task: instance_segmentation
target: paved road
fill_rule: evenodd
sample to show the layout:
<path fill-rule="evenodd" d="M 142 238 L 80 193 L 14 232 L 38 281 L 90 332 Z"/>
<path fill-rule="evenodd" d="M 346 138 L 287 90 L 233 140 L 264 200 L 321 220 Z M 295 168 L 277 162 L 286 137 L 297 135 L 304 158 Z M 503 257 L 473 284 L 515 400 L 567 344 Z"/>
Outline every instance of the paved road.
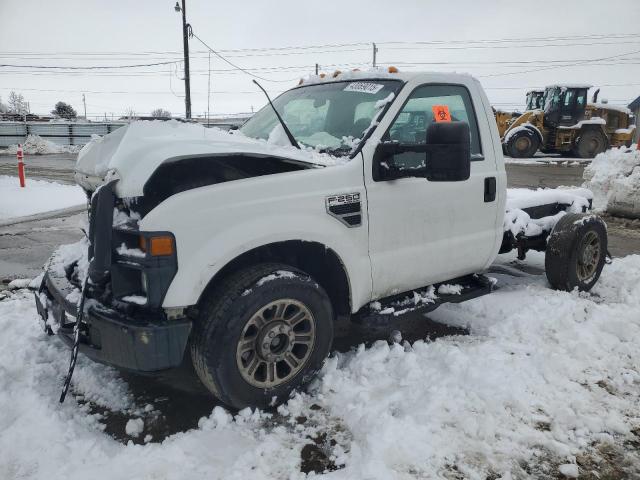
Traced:
<path fill-rule="evenodd" d="M 584 165 L 567 165 L 555 163 L 517 164 L 510 163 L 506 165 L 509 187 L 520 187 L 524 188 L 543 187 L 554 188 L 560 186 L 578 186 L 582 184 L 583 178 Z"/>
<path fill-rule="evenodd" d="M 75 165 L 77 154 L 52 154 L 48 155 L 26 155 L 24 159 L 27 178 L 33 178 L 57 181 L 61 183 L 74 183 L 73 178 L 73 169 Z M 15 156 L 11 155 L 0 155 L 0 175 L 17 175 L 17 161 Z"/>

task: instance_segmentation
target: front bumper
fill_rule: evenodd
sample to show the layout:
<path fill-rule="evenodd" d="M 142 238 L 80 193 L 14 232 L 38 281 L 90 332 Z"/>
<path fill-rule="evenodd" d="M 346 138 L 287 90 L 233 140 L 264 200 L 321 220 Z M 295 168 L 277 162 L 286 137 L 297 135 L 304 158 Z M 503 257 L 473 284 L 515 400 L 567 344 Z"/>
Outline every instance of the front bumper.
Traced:
<path fill-rule="evenodd" d="M 178 366 L 182 361 L 191 327 L 191 321 L 187 319 L 175 320 L 167 320 L 159 313 L 156 318 L 146 316 L 128 316 L 91 299 L 87 299 L 82 322 L 79 351 L 94 361 L 137 372 L 153 372 Z M 73 334 L 77 313 L 77 288 L 65 277 L 48 268 L 45 273 L 41 286 L 35 297 L 38 312 L 45 322 L 70 348 L 73 344 Z"/>

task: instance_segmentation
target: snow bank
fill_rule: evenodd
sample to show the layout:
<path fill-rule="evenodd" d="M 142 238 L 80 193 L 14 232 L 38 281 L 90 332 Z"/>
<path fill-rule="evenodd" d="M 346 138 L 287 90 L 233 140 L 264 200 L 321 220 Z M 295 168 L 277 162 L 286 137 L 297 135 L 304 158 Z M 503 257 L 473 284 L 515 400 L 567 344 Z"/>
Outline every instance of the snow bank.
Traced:
<path fill-rule="evenodd" d="M 80 145 L 60 145 L 45 139 L 37 135 L 31 134 L 26 137 L 24 144 L 22 144 L 24 154 L 45 154 L 68 153 L 77 153 L 84 147 Z M 15 154 L 17 153 L 18 145 L 11 145 L 1 153 Z"/>
<path fill-rule="evenodd" d="M 365 478 L 374 480 L 396 478 L 541 478 L 543 472 L 554 478 L 560 472 L 575 473 L 576 456 L 593 452 L 599 443 L 633 441 L 631 430 L 640 424 L 637 406 L 640 400 L 640 255 L 614 260 L 604 271 L 592 295 L 551 291 L 539 276 L 499 277 L 502 288 L 492 294 L 461 304 L 444 306 L 428 315 L 438 322 L 468 327 L 470 335 L 391 345 L 383 341 L 332 357 L 309 392 L 297 395 L 272 414 L 243 410 L 234 417 L 218 406 L 194 430 L 173 435 L 160 443 L 122 445 L 104 433 L 101 415 L 90 415 L 77 396 L 128 411 L 139 410 L 116 370 L 79 358 L 72 386 L 72 394 L 62 406 L 56 403 L 69 357 L 68 349 L 40 331 L 31 295 L 16 293 L 0 307 L 0 478 L 115 480 L 135 478 L 226 479 L 300 479 L 300 450 L 314 438 L 327 438 L 323 447 L 340 470 L 326 474 L 327 480 Z M 129 425 L 130 433 L 146 439 L 144 421 Z"/>
<path fill-rule="evenodd" d="M 613 148 L 596 156 L 591 163 L 584 171 L 584 186 L 594 191 L 594 206 L 597 210 L 606 211 L 612 214 L 636 218 L 640 218 L 640 151 L 636 149 L 635 145 L 630 148 L 625 147 Z"/>
<path fill-rule="evenodd" d="M 27 176 L 25 188 L 20 188 L 18 177 L 6 176 L 0 176 L 0 221 L 80 205 L 86 204 L 86 196 L 80 187 L 39 180 L 33 180 L 28 177 L 28 165 L 26 171 Z"/>
<path fill-rule="evenodd" d="M 521 233 L 527 236 L 534 236 L 553 229 L 555 225 L 566 212 L 573 213 L 580 213 L 589 208 L 589 201 L 593 199 L 593 193 L 586 188 L 564 187 L 559 187 L 555 189 L 546 189 L 540 188 L 536 190 L 523 188 L 515 188 L 507 189 L 507 196 L 504 221 L 504 231 L 510 231 L 515 237 Z M 532 219 L 524 209 L 532 207 L 557 203 L 570 206 L 565 210 L 555 215 L 536 219 Z"/>

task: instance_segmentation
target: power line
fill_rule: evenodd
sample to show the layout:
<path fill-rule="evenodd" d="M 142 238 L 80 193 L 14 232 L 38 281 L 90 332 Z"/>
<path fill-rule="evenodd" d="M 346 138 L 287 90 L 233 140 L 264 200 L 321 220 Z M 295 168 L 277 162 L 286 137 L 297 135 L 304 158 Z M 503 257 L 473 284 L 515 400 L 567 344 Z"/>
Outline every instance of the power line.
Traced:
<path fill-rule="evenodd" d="M 407 41 L 396 41 L 376 42 L 381 45 L 402 44 L 431 45 L 452 44 L 508 43 L 535 42 L 546 41 L 561 42 L 575 40 L 603 39 L 608 40 L 622 39 L 634 37 L 640 37 L 640 33 L 593 34 L 565 36 L 531 37 L 525 37 L 490 39 L 460 40 Z M 218 53 L 257 52 L 314 49 L 338 48 L 358 46 L 369 46 L 371 42 L 353 42 L 349 43 L 269 47 L 233 49 L 219 49 Z M 89 51 L 83 52 L 76 51 L 54 52 L 12 51 L 7 51 L 3 54 L 16 55 L 75 55 L 79 56 L 96 55 L 106 56 L 111 55 L 134 55 L 139 56 L 172 54 L 179 55 L 183 52 L 175 51 L 159 51 L 125 52 L 120 51 L 112 52 L 93 52 Z M 207 53 L 205 51 L 193 53 Z"/>
<path fill-rule="evenodd" d="M 273 82 L 289 82 L 293 80 L 277 80 L 269 79 L 256 75 L 241 67 L 233 63 L 219 53 L 213 49 L 207 44 L 191 30 L 190 32 L 191 36 L 195 38 L 203 44 L 210 51 L 219 58 L 231 66 L 240 71 L 250 76 L 264 81 Z"/>
<path fill-rule="evenodd" d="M 38 69 L 54 69 L 77 70 L 109 69 L 116 69 L 133 68 L 153 66 L 164 65 L 175 63 L 178 63 L 175 61 L 168 61 L 164 62 L 160 62 L 144 64 L 125 65 L 103 66 L 53 66 L 31 65 L 2 64 L 0 64 L 0 67 L 27 68 Z"/>
<path fill-rule="evenodd" d="M 80 77 L 84 76 L 101 77 L 150 77 L 166 75 L 166 71 L 161 70 L 123 73 L 109 72 L 92 73 L 78 69 L 67 71 L 58 69 L 51 71 L 42 68 L 31 71 L 19 70 L 7 70 L 0 72 L 2 74 L 43 76 L 69 76 Z M 569 63 L 562 62 L 546 68 L 547 62 L 542 61 L 538 63 L 539 67 L 533 70 L 529 70 L 486 75 L 478 75 L 479 78 L 527 73 L 556 68 L 561 68 L 579 66 L 598 67 L 603 66 L 640 65 L 640 58 L 621 59 L 614 61 L 607 61 L 605 56 L 604 60 L 592 59 Z M 286 66 L 282 67 L 271 67 L 220 69 L 211 69 L 212 74 L 222 74 L 226 75 L 243 73 L 272 82 L 294 82 L 299 77 L 280 80 L 263 78 L 251 73 L 253 71 L 262 71 L 271 73 L 288 72 L 310 72 L 314 66 L 303 67 Z M 445 62 L 441 63 L 435 62 L 430 63 L 408 62 L 403 66 L 409 69 L 423 65 L 468 66 L 478 68 L 490 68 L 495 65 L 490 62 L 485 63 L 469 62 Z M 192 75 L 208 75 L 206 70 L 193 70 Z M 366 62 L 347 64 L 339 64 L 347 67 L 354 66 L 365 66 Z M 505 68 L 516 67 L 527 64 L 502 64 Z M 384 62 L 383 65 L 399 65 L 394 62 Z"/>
<path fill-rule="evenodd" d="M 640 50 L 636 50 L 631 52 L 605 57 L 577 62 L 572 64 L 556 65 L 544 68 L 538 68 L 534 70 L 527 70 L 516 72 L 510 72 L 498 74 L 492 74 L 480 76 L 480 78 L 494 77 L 501 76 L 521 74 L 526 73 L 537 72 L 543 70 L 547 70 L 567 67 L 584 65 L 589 64 L 593 62 L 598 62 L 640 53 Z"/>

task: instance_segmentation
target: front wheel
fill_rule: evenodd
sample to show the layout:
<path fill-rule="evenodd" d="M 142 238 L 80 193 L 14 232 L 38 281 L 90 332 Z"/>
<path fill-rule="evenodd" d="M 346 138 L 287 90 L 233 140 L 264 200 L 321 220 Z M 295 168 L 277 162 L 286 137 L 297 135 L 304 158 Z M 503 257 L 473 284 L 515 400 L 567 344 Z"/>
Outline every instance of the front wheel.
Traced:
<path fill-rule="evenodd" d="M 511 135 L 506 143 L 506 150 L 509 156 L 513 158 L 532 158 L 538 150 L 540 143 L 538 135 L 530 129 L 526 128 L 522 128 Z"/>
<path fill-rule="evenodd" d="M 570 213 L 563 216 L 554 227 L 548 239 L 545 257 L 545 265 L 546 275 L 552 287 L 559 290 L 571 291 L 576 288 L 581 291 L 587 291 L 591 289 L 598 279 L 604 266 L 607 252 L 607 235 L 606 224 L 599 216 L 588 214 L 574 214 Z"/>
<path fill-rule="evenodd" d="M 204 385 L 223 402 L 234 408 L 255 407 L 263 408 L 284 401 L 294 389 L 302 386 L 314 377 L 329 353 L 333 336 L 333 311 L 327 293 L 306 273 L 282 264 L 262 264 L 239 271 L 210 292 L 203 302 L 194 327 L 191 350 L 194 367 Z"/>

